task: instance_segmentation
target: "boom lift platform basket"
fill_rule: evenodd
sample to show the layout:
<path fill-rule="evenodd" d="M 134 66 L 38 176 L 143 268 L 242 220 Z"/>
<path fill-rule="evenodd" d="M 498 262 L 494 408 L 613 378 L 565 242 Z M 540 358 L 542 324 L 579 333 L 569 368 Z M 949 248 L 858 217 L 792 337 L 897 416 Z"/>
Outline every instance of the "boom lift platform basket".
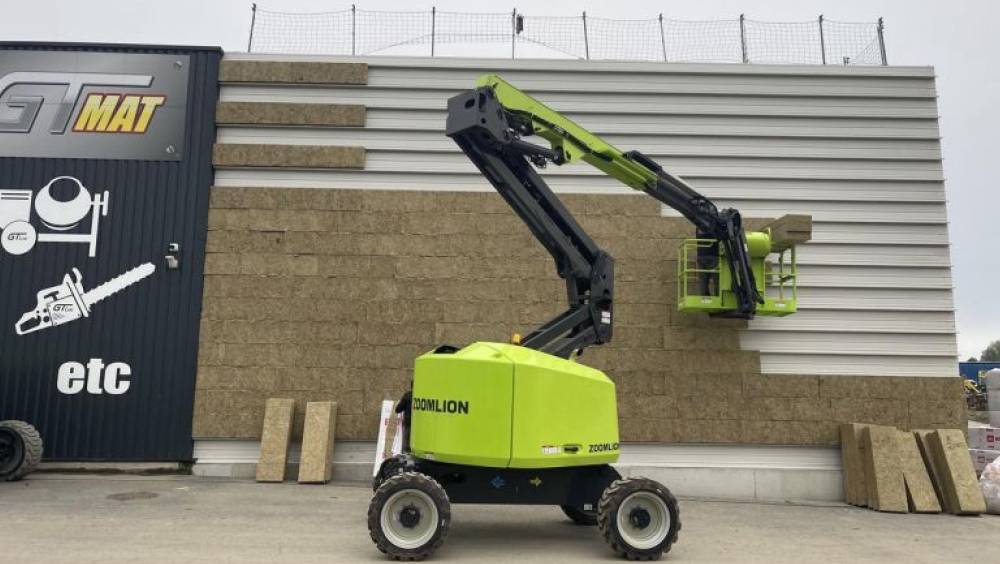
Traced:
<path fill-rule="evenodd" d="M 733 293 L 731 272 L 725 265 L 724 250 L 717 239 L 689 238 L 683 241 L 678 249 L 677 270 L 678 310 L 682 312 L 716 314 L 732 310 L 737 307 L 737 299 Z M 787 245 L 776 249 L 772 242 L 770 229 L 759 232 L 747 233 L 747 239 L 751 268 L 757 291 L 765 300 L 756 307 L 756 315 L 767 316 L 785 316 L 797 312 L 797 272 L 795 246 Z"/>

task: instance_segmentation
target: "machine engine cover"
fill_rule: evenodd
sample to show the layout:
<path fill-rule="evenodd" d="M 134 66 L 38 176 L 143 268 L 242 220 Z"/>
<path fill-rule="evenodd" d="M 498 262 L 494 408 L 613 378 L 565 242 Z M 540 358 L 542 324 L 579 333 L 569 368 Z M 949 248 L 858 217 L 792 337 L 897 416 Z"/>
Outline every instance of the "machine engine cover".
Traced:
<path fill-rule="evenodd" d="M 427 353 L 417 358 L 415 365 L 410 443 L 412 453 L 417 457 L 449 463 L 502 468 L 545 468 L 605 464 L 617 462 L 619 451 L 615 385 L 602 371 L 532 349 L 508 344 L 477 342 L 455 352 Z"/>

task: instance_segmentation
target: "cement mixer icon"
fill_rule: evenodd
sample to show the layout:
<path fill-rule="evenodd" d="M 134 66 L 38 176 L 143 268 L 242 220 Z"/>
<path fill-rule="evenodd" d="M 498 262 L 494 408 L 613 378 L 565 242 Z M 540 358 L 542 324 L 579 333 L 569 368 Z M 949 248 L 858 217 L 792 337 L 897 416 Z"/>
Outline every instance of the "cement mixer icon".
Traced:
<path fill-rule="evenodd" d="M 0 245 L 9 254 L 22 255 L 32 250 L 37 243 L 57 242 L 88 244 L 88 257 L 95 258 L 100 220 L 108 215 L 108 191 L 92 194 L 79 179 L 71 176 L 60 176 L 52 179 L 34 195 L 32 190 L 8 189 L 0 190 L 0 227 L 2 231 Z M 50 192 L 57 182 L 67 182 L 75 185 L 75 196 L 65 201 L 55 199 Z M 34 197 L 34 212 L 47 232 L 39 232 L 31 222 L 32 201 Z M 90 215 L 89 231 L 79 232 L 79 227 Z"/>

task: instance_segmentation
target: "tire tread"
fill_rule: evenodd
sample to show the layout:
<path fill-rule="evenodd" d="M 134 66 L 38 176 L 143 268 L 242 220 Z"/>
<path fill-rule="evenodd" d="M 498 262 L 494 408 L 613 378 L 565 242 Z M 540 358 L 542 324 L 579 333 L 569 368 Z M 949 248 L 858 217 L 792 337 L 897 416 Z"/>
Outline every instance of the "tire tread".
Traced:
<path fill-rule="evenodd" d="M 662 554 L 669 552 L 673 545 L 678 540 L 681 527 L 679 508 L 676 498 L 666 487 L 650 479 L 638 478 L 625 478 L 614 481 L 603 493 L 598 505 L 598 528 L 606 542 L 617 555 L 631 561 L 647 561 L 658 560 Z M 627 545 L 620 537 L 612 520 L 612 516 L 615 512 L 613 507 L 622 501 L 629 494 L 643 489 L 654 490 L 666 497 L 667 506 L 674 509 L 673 521 L 671 525 L 672 533 L 670 531 L 662 546 L 662 550 L 637 550 Z"/>
<path fill-rule="evenodd" d="M 422 473 L 411 471 L 405 471 L 386 478 L 375 492 L 368 508 L 368 528 L 371 539 L 379 550 L 393 560 L 400 561 L 423 561 L 436 551 L 445 541 L 450 529 L 450 501 L 445 490 L 436 480 Z M 412 489 L 422 490 L 438 502 L 438 520 L 442 521 L 439 534 L 429 543 L 416 549 L 400 549 L 391 543 L 381 530 L 381 511 L 384 504 L 392 494 L 401 489 Z M 430 492 L 418 486 L 430 487 Z"/>
<path fill-rule="evenodd" d="M 8 474 L 0 476 L 0 481 L 15 481 L 19 480 L 36 469 L 42 458 L 44 447 L 41 436 L 35 427 L 23 421 L 13 420 L 0 421 L 0 426 L 12 430 L 20 436 L 24 446 L 24 458 L 21 465 Z"/>

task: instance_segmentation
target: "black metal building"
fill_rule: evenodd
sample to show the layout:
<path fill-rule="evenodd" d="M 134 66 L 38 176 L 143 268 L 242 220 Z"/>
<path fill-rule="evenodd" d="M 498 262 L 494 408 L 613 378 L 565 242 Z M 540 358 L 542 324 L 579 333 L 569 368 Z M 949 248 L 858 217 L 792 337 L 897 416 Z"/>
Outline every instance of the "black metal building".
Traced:
<path fill-rule="evenodd" d="M 45 438 L 47 460 L 183 460 L 192 458 L 191 429 L 209 190 L 212 180 L 211 156 L 221 54 L 218 48 L 1 43 L 0 48 L 0 324 L 0 419 L 20 419 L 34 424 Z"/>

